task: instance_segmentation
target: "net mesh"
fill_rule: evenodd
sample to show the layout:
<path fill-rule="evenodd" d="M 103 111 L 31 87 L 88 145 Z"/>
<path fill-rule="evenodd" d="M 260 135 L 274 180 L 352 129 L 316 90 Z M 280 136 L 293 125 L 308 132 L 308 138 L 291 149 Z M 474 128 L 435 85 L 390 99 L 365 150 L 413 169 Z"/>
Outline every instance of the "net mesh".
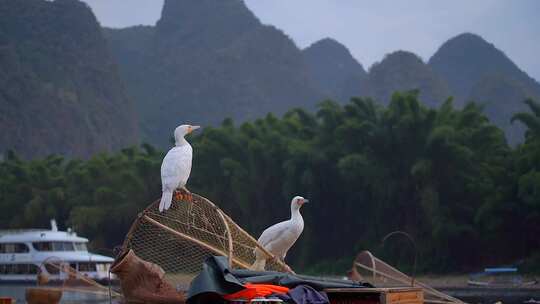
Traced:
<path fill-rule="evenodd" d="M 158 210 L 159 200 L 155 201 L 140 214 L 133 224 L 123 244 L 123 251 L 133 250 L 137 256 L 144 260 L 159 265 L 165 272 L 165 280 L 178 290 L 187 290 L 191 281 L 200 271 L 204 260 L 210 256 L 219 255 L 228 257 L 230 267 L 249 269 L 255 260 L 254 249 L 259 248 L 267 258 L 266 269 L 285 272 L 292 272 L 289 266 L 274 257 L 258 245 L 257 241 L 246 232 L 221 210 L 207 199 L 196 194 L 192 193 L 192 199 L 180 201 L 174 196 L 171 208 L 164 212 Z"/>
<path fill-rule="evenodd" d="M 387 287 L 410 286 L 419 287 L 423 289 L 426 303 L 454 303 L 465 304 L 461 300 L 454 298 L 435 289 L 426 284 L 416 280 L 405 274 L 374 256 L 368 251 L 363 251 L 357 255 L 353 263 L 353 266 L 350 273 L 350 277 L 356 280 L 370 283 L 378 287 Z"/>
<path fill-rule="evenodd" d="M 122 296 L 117 292 L 115 287 L 106 286 L 99 283 L 73 268 L 70 264 L 57 257 L 51 257 L 43 261 L 41 269 L 45 269 L 48 274 L 41 271 L 38 274 L 37 280 L 40 288 L 46 290 L 58 290 L 64 292 L 71 292 L 87 294 L 92 294 L 93 296 L 118 297 Z M 111 279 L 115 276 L 111 275 Z"/>

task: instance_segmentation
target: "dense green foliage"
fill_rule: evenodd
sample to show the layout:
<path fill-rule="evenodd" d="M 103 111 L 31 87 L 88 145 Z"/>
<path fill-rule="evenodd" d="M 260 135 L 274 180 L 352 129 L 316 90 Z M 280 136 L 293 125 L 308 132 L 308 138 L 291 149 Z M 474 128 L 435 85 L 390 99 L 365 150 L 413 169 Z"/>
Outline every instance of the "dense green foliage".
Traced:
<path fill-rule="evenodd" d="M 159 195 L 161 190 L 159 168 L 164 154 L 144 144 L 141 148 L 127 148 L 116 154 L 99 154 L 86 161 L 65 159 L 60 156 L 50 156 L 46 158 L 29 161 L 23 161 L 12 153 L 8 153 L 5 161 L 0 164 L 0 205 L 4 211 L 0 215 L 0 222 L 3 228 L 48 227 L 49 219 L 54 218 L 58 220 L 60 227 L 72 226 L 85 235 L 91 237 L 94 247 L 106 247 L 111 248 L 122 240 L 128 227 L 140 210 Z"/>
<path fill-rule="evenodd" d="M 454 108 L 450 99 L 437 109 L 429 108 L 419 102 L 416 91 L 403 94 L 395 93 L 388 107 L 382 107 L 368 99 L 353 99 L 343 106 L 330 101 L 323 102 L 315 115 L 300 109 L 290 110 L 281 119 L 269 114 L 265 118 L 235 126 L 230 119 L 217 128 L 209 127 L 189 139 L 194 147 L 194 164 L 188 188 L 213 200 L 249 232 L 256 236 L 267 226 L 288 217 L 290 199 L 295 195 L 303 195 L 312 201 L 302 209 L 306 225 L 304 233 L 288 256 L 288 261 L 300 270 L 323 271 L 343 271 L 358 250 L 368 249 L 401 266 L 410 262 L 412 253 L 410 245 L 396 238 L 381 248 L 380 241 L 388 233 L 398 229 L 410 233 L 418 243 L 421 270 L 439 272 L 469 270 L 484 266 L 518 262 L 523 259 L 533 267 L 540 259 L 540 194 L 540 106 L 532 101 L 527 102 L 533 113 L 518 113 L 513 117 L 528 126 L 526 142 L 513 150 L 507 145 L 502 131 L 490 123 L 477 105 L 470 103 L 462 109 Z M 136 214 L 160 195 L 159 169 L 164 153 L 146 145 L 122 150 L 116 154 L 97 155 L 86 161 L 66 160 L 56 156 L 24 162 L 11 153 L 0 165 L 0 221 L 2 228 L 11 227 L 47 226 L 49 218 L 56 217 L 63 227 L 72 226 L 81 234 L 91 238 L 95 247 L 112 247 L 119 244 Z"/>

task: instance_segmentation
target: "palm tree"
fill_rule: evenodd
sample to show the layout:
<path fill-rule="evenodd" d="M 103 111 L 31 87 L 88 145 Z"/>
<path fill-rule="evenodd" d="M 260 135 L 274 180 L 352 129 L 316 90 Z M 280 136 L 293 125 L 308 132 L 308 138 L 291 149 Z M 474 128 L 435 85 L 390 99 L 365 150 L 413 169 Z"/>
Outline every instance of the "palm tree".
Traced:
<path fill-rule="evenodd" d="M 526 139 L 540 138 L 540 103 L 535 102 L 534 100 L 529 98 L 523 102 L 528 105 L 532 112 L 533 113 L 520 112 L 513 115 L 511 119 L 512 124 L 516 120 L 518 120 L 527 126 L 528 129 L 526 133 Z"/>

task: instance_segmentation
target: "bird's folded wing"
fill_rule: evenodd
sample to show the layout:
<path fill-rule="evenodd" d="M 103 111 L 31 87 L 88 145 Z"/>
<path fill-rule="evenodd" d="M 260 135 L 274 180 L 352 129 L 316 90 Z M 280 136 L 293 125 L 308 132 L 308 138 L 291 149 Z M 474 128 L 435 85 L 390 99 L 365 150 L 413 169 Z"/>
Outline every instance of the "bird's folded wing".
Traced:
<path fill-rule="evenodd" d="M 290 225 L 289 221 L 285 221 L 274 225 L 266 229 L 261 235 L 258 241 L 263 247 L 275 241 L 284 236 L 288 229 L 290 229 Z"/>
<path fill-rule="evenodd" d="M 184 151 L 184 149 L 178 148 L 173 148 L 168 152 L 163 161 L 161 168 L 161 175 L 163 187 L 164 186 L 172 187 L 173 189 L 177 186 L 182 182 L 185 183 L 190 174 L 191 169 L 192 155 L 191 151 Z"/>

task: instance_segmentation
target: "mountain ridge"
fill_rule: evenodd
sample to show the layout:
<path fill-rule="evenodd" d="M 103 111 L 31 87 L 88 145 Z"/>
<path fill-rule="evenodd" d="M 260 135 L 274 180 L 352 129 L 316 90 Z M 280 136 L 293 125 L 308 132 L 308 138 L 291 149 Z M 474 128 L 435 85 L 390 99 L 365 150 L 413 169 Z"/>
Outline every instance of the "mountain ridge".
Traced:
<path fill-rule="evenodd" d="M 529 110 L 522 102 L 527 98 L 540 99 L 540 84 L 517 66 L 506 54 L 478 35 L 469 33 L 463 33 L 452 38 L 445 42 L 430 59 L 428 63 L 437 73 L 447 80 L 459 106 L 469 101 L 475 101 L 484 105 L 485 112 L 493 122 L 504 130 L 510 144 L 515 145 L 523 140 L 523 126 L 519 123 L 511 124 L 510 120 L 513 113 Z"/>
<path fill-rule="evenodd" d="M 137 142 L 138 130 L 132 105 L 126 95 L 98 23 L 92 12 L 85 3 L 75 0 L 57 0 L 52 2 L 37 0 L 0 1 L 0 70 L 9 72 L 0 74 L 0 126 L 3 130 L 0 135 L 0 151 L 11 149 L 25 157 L 44 156 L 53 153 L 79 157 L 87 157 L 98 152 L 114 150 Z"/>
<path fill-rule="evenodd" d="M 326 97 L 338 100 L 342 102 L 346 102 L 352 97 L 361 95 L 363 85 L 367 78 L 367 74 L 362 65 L 356 60 L 345 46 L 332 38 L 324 38 L 315 42 L 301 51 L 306 62 L 315 81 L 324 90 Z"/>
<path fill-rule="evenodd" d="M 155 26 L 137 26 L 119 29 L 101 28 L 87 4 L 77 0 L 22 0 L 0 2 L 0 67 L 9 73 L 0 74 L 0 126 L 10 131 L 0 134 L 0 150 L 15 149 L 25 157 L 41 156 L 53 153 L 84 157 L 103 151 L 114 150 L 142 140 L 163 148 L 168 147 L 171 132 L 178 124 L 187 123 L 215 126 L 229 117 L 240 123 L 262 117 L 270 112 L 279 115 L 294 107 L 314 110 L 317 103 L 325 99 L 332 99 L 342 103 L 354 96 L 370 97 L 386 105 L 395 91 L 420 89 L 420 100 L 430 107 L 436 107 L 452 95 L 459 107 L 472 100 L 482 104 L 488 117 L 505 131 L 509 142 L 514 145 L 523 139 L 523 125 L 509 123 L 512 113 L 528 110 L 521 102 L 526 98 L 540 99 L 540 84 L 517 66 L 509 57 L 479 35 L 466 33 L 449 38 L 426 63 L 413 52 L 393 51 L 366 70 L 351 54 L 345 45 L 331 38 L 323 38 L 300 50 L 288 35 L 274 26 L 262 24 L 241 0 L 222 1 L 204 0 L 165 0 L 161 17 Z"/>
<path fill-rule="evenodd" d="M 143 28 L 126 30 L 106 29 L 107 35 L 113 53 L 119 64 L 121 74 L 128 80 L 127 84 L 141 117 L 141 127 L 145 141 L 164 147 L 168 145 L 169 135 L 178 124 L 185 122 L 206 125 L 216 125 L 229 116 L 238 122 L 257 118 L 271 111 L 279 115 L 293 107 L 314 108 L 317 102 L 323 99 L 323 95 L 317 87 L 308 72 L 300 51 L 287 35 L 275 27 L 262 24 L 245 5 L 242 1 L 219 2 L 211 1 L 179 1 L 165 0 L 162 16 L 154 28 L 144 28 L 147 41 L 134 48 L 125 45 L 119 37 L 129 31 L 142 31 Z M 215 9 L 214 5 L 220 6 L 220 10 Z"/>
<path fill-rule="evenodd" d="M 363 93 L 364 96 L 371 97 L 384 104 L 388 104 L 394 91 L 400 91 L 419 90 L 420 94 L 420 99 L 428 106 L 435 107 L 441 104 L 451 95 L 445 80 L 437 75 L 419 56 L 411 52 L 400 50 L 386 55 L 383 60 L 372 65 L 368 72 L 366 89 Z"/>
<path fill-rule="evenodd" d="M 475 82 L 484 76 L 495 73 L 502 74 L 508 74 L 520 81 L 535 86 L 540 90 L 540 85 L 536 81 L 523 71 L 503 52 L 477 34 L 467 33 L 463 33 L 451 38 L 441 45 L 437 51 L 432 55 L 428 62 L 431 67 L 441 75 L 446 78 L 450 85 L 452 90 L 456 93 L 456 98 L 463 102 L 468 95 Z"/>

